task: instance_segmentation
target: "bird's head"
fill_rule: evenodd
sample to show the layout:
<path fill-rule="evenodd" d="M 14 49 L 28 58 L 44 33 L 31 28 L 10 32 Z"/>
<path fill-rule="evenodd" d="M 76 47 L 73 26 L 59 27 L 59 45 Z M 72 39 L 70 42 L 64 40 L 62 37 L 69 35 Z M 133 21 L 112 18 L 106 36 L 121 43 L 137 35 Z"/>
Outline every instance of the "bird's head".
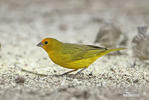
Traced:
<path fill-rule="evenodd" d="M 46 38 L 44 39 L 39 43 L 36 45 L 42 48 L 46 51 L 48 52 L 52 50 L 58 46 L 60 43 L 61 45 L 61 42 L 53 38 Z"/>

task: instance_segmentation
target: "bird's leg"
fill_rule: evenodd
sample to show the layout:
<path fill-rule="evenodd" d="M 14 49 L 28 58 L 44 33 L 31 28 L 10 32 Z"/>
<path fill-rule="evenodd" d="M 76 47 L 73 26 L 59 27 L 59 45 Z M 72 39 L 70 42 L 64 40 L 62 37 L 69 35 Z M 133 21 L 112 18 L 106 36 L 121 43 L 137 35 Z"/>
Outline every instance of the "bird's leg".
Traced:
<path fill-rule="evenodd" d="M 69 71 L 62 74 L 60 76 L 66 75 L 70 73 L 78 70 L 79 69 L 76 69 Z M 75 74 L 75 75 L 79 74 L 87 68 L 84 68 L 82 69 Z"/>
<path fill-rule="evenodd" d="M 87 68 L 84 68 L 82 69 L 75 74 L 75 75 L 79 74 Z"/>
<path fill-rule="evenodd" d="M 61 73 L 62 77 L 64 75 L 66 75 L 70 73 L 78 70 L 79 69 L 76 69 L 69 71 L 62 74 Z"/>

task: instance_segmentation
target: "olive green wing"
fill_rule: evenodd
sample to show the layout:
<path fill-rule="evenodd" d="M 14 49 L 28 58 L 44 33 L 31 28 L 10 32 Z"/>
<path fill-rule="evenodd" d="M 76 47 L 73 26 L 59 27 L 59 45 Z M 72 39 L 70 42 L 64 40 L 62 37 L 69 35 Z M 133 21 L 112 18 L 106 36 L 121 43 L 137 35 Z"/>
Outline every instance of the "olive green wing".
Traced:
<path fill-rule="evenodd" d="M 69 56 L 68 60 L 73 61 L 78 60 L 85 59 L 96 56 L 101 52 L 102 52 L 106 50 L 107 50 L 107 48 L 97 47 L 99 46 L 87 45 L 83 45 L 73 44 L 65 43 L 63 49 L 65 50 L 62 50 L 64 55 L 65 55 Z"/>

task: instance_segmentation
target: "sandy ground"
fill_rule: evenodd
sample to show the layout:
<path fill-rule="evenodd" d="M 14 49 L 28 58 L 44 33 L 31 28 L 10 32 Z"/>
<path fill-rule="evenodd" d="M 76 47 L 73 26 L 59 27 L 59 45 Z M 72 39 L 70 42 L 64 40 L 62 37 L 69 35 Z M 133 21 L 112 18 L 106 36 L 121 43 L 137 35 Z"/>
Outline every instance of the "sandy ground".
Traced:
<path fill-rule="evenodd" d="M 139 60 L 132 55 L 131 45 L 131 41 L 133 37 L 137 32 L 136 27 L 143 25 L 149 25 L 149 12 L 148 14 L 149 6 L 148 8 L 149 1 L 147 0 L 84 0 L 14 0 L 0 0 L 0 41 L 1 45 L 0 56 L 0 100 L 34 100 L 32 99 L 41 100 L 109 100 L 134 100 L 138 99 L 144 100 L 148 100 L 149 86 L 149 65 Z M 99 59 L 86 70 L 81 74 L 75 77 L 71 74 L 66 76 L 54 76 L 69 70 L 60 67 L 49 60 L 47 54 L 40 48 L 36 47 L 36 44 L 40 42 L 44 37 L 51 37 L 55 38 L 64 42 L 77 43 L 100 45 L 94 43 L 97 33 L 102 25 L 102 24 L 107 22 L 113 23 L 120 27 L 121 31 L 126 34 L 128 38 L 127 49 L 120 55 L 107 55 Z M 43 75 L 38 75 L 30 73 L 23 71 L 23 69 L 37 73 Z"/>

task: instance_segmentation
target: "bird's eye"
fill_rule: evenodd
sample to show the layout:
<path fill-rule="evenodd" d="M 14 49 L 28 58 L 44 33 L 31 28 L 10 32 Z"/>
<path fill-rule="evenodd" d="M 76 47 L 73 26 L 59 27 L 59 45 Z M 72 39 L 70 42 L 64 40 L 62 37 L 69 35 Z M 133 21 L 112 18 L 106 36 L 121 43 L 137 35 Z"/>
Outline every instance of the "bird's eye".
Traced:
<path fill-rule="evenodd" d="M 47 40 L 46 42 L 45 40 L 45 44 L 48 44 Z"/>

